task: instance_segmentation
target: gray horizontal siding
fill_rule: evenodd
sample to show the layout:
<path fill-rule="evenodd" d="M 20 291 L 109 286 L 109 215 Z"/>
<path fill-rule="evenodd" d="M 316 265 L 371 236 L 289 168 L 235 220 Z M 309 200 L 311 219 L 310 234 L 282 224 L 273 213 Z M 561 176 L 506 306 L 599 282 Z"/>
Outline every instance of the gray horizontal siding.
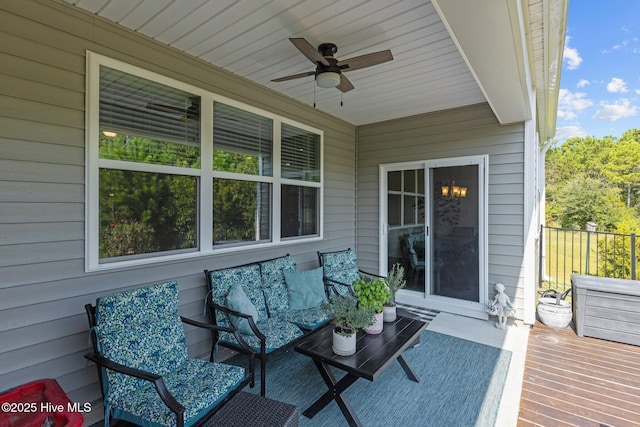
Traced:
<path fill-rule="evenodd" d="M 362 268 L 377 271 L 379 246 L 379 164 L 475 155 L 489 155 L 488 246 L 488 271 L 490 284 L 501 282 L 507 286 L 507 292 L 522 314 L 523 310 L 522 288 L 523 284 L 522 257 L 524 250 L 524 200 L 524 132 L 522 124 L 500 126 L 488 105 L 481 104 L 472 106 L 358 127 L 358 217 L 358 255 Z M 490 285 L 489 294 L 493 296 L 494 291 Z"/>
<path fill-rule="evenodd" d="M 318 266 L 316 251 L 355 246 L 355 127 L 227 72 L 186 56 L 170 48 L 77 9 L 63 2 L 26 0 L 4 3 L 0 7 L 0 185 L 0 390 L 38 378 L 56 378 L 73 400 L 88 401 L 99 397 L 95 367 L 87 365 L 83 356 L 88 349 L 88 336 L 84 305 L 106 294 L 168 280 L 178 280 L 180 287 L 181 314 L 201 319 L 206 290 L 204 271 L 290 253 L 295 255 L 301 270 Z M 274 249 L 207 257 L 140 268 L 89 274 L 84 272 L 85 57 L 87 49 L 188 83 L 323 130 L 325 135 L 324 240 L 313 244 L 298 244 Z M 210 334 L 188 326 L 186 330 L 190 354 L 196 357 L 210 349 Z"/>

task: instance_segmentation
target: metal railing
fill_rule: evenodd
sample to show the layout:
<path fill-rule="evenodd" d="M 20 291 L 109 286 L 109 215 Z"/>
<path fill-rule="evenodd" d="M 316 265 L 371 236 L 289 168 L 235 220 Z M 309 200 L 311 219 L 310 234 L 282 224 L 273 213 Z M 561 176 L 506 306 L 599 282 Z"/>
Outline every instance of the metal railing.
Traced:
<path fill-rule="evenodd" d="M 578 274 L 627 279 L 636 279 L 636 264 L 638 247 L 635 234 L 623 234 L 604 232 L 575 230 L 542 226 L 540 231 L 539 268 L 540 288 L 546 289 L 567 290 L 571 285 L 570 274 Z"/>

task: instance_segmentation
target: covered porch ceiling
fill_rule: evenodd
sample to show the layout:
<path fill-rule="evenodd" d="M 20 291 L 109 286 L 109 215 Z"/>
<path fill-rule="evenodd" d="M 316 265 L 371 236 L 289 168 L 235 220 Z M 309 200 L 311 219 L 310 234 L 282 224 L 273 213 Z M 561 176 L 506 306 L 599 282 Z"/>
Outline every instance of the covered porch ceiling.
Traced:
<path fill-rule="evenodd" d="M 540 141 L 552 137 L 555 126 L 555 110 L 566 22 L 566 0 L 395 0 L 104 0 L 64 0 L 69 3 L 261 85 L 319 109 L 355 125 L 361 125 L 484 102 L 488 102 L 501 124 L 532 119 L 532 107 L 537 101 Z M 313 76 L 282 82 L 271 82 L 275 78 L 314 70 L 315 66 L 288 41 L 292 37 L 303 37 L 314 46 L 329 42 L 337 45 L 336 59 L 345 59 L 390 48 L 394 61 L 345 73 L 356 88 L 343 94 L 336 89 L 316 87 Z M 530 89 L 534 90 L 536 100 L 530 98 Z"/>

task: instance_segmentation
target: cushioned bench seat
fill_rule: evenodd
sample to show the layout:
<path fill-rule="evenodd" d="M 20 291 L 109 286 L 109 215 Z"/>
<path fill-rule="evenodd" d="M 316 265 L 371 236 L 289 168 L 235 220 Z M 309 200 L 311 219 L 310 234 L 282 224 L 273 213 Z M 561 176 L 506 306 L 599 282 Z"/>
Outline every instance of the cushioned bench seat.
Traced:
<path fill-rule="evenodd" d="M 306 334 L 329 322 L 329 316 L 319 306 L 327 298 L 320 268 L 298 272 L 294 256 L 286 256 L 261 262 L 211 271 L 204 270 L 209 286 L 209 299 L 212 321 L 218 325 L 235 328 L 240 331 L 244 340 L 250 345 L 261 362 L 261 394 L 265 396 L 265 379 L 266 361 L 272 353 L 289 348 Z M 232 334 L 222 331 L 213 341 L 232 349 L 242 352 Z"/>

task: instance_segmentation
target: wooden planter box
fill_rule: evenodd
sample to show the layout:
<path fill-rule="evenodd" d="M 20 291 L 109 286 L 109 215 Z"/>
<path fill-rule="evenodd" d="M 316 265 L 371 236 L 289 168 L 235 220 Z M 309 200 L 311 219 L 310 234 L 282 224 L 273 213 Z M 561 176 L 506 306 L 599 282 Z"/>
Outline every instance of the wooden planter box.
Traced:
<path fill-rule="evenodd" d="M 578 336 L 587 336 L 636 345 L 640 345 L 640 281 L 587 276 L 575 274 L 571 276 L 573 300 L 573 317 L 576 327 Z"/>

